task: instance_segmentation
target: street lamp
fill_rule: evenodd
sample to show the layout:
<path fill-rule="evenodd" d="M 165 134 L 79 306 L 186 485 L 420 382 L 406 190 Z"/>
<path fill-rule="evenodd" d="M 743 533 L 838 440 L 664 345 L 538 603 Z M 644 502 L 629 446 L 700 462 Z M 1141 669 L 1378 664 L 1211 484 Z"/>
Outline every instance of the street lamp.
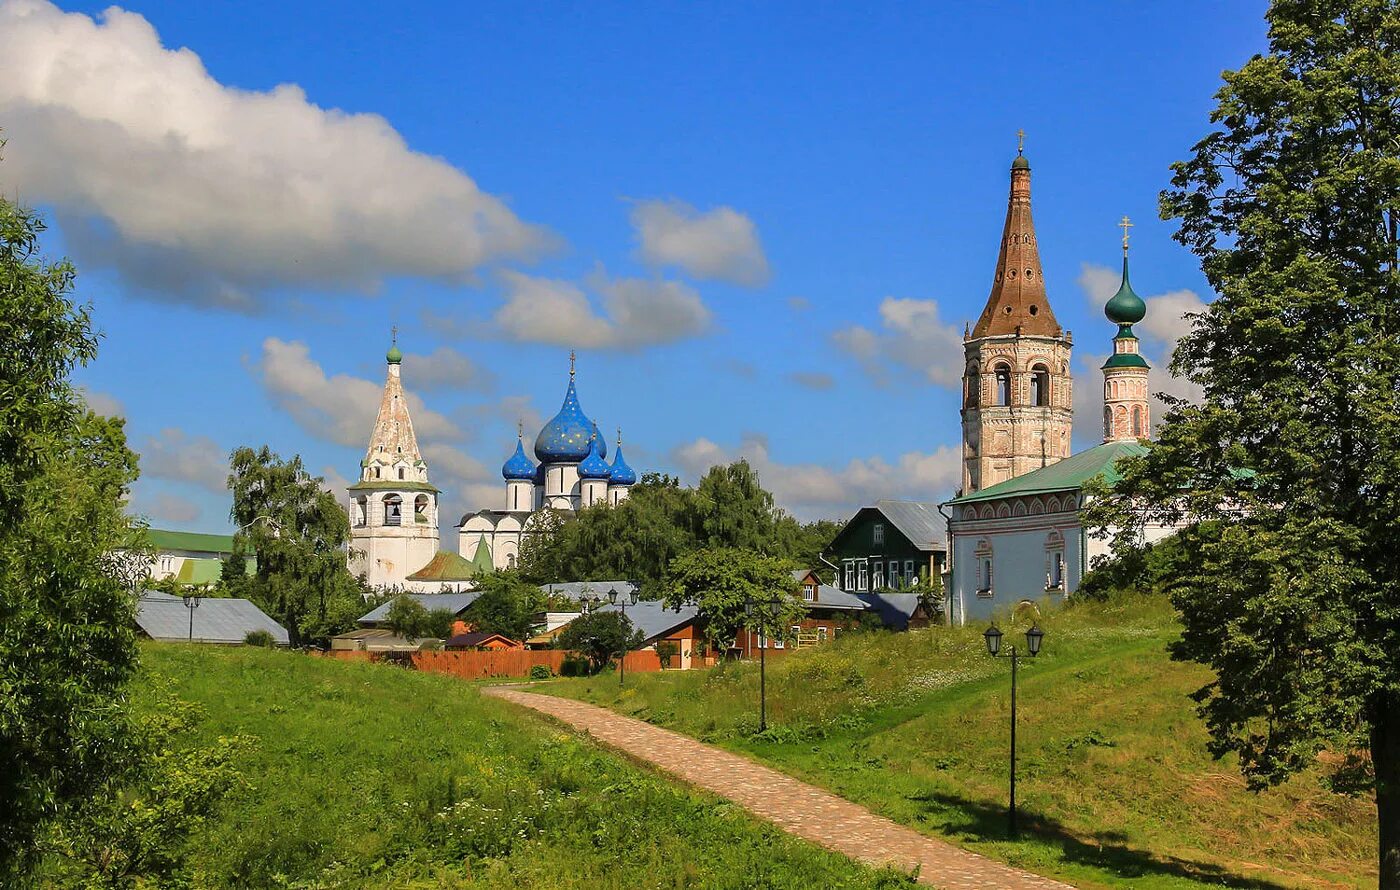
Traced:
<path fill-rule="evenodd" d="M 614 587 L 609 590 L 608 599 L 611 604 L 618 605 L 624 620 L 623 624 L 624 628 L 629 626 L 626 621 L 626 609 L 628 604 L 635 605 L 639 600 L 639 596 L 635 586 L 630 593 L 630 597 L 626 598 L 619 604 L 619 591 Z M 619 685 L 622 686 L 625 678 L 625 659 L 627 655 L 627 641 L 624 633 L 623 647 L 619 663 Z"/>
<path fill-rule="evenodd" d="M 198 608 L 202 597 L 198 592 L 184 592 L 182 595 L 182 600 L 189 613 L 189 641 L 193 642 L 193 622 L 194 610 Z"/>
<path fill-rule="evenodd" d="M 752 621 L 757 617 L 757 626 L 749 629 L 758 629 L 760 636 L 760 732 L 766 731 L 766 654 L 767 630 L 781 610 L 783 601 L 777 597 L 765 600 L 749 600 L 745 602 L 745 615 Z"/>
<path fill-rule="evenodd" d="M 1005 654 L 1001 653 L 1002 632 L 994 623 L 983 633 L 988 652 L 993 657 L 1009 658 L 1011 662 L 1011 691 L 1010 714 L 1011 719 L 1010 742 L 1010 788 L 1008 822 L 1010 835 L 1014 836 L 1017 832 L 1016 781 L 1016 694 L 1018 661 L 1021 656 L 1013 644 Z M 1044 634 L 1036 623 L 1026 633 L 1026 650 L 1031 657 L 1037 656 L 1040 650 Z"/>

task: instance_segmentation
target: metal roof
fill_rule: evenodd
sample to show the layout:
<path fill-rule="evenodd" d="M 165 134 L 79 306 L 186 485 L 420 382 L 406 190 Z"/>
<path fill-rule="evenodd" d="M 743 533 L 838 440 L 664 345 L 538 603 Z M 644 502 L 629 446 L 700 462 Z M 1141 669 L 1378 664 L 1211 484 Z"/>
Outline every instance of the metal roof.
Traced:
<path fill-rule="evenodd" d="M 144 536 L 159 551 L 179 550 L 220 554 L 229 554 L 233 552 L 234 540 L 233 535 L 200 533 L 147 528 Z"/>
<path fill-rule="evenodd" d="M 698 613 L 696 607 L 688 605 L 681 607 L 679 611 L 665 607 L 661 601 L 640 601 L 635 604 L 626 604 L 626 616 L 636 629 L 641 631 L 643 636 L 643 645 L 649 645 L 657 639 L 662 638 L 693 620 Z M 597 611 L 621 611 L 621 605 L 605 604 Z"/>
<path fill-rule="evenodd" d="M 819 585 L 814 602 L 804 600 L 804 604 L 810 609 L 828 609 L 862 611 L 867 608 L 867 604 L 854 594 L 843 591 L 836 587 L 827 585 Z"/>
<path fill-rule="evenodd" d="M 890 499 L 880 499 L 874 506 L 913 544 L 921 550 L 946 550 L 946 524 L 935 503 Z"/>
<path fill-rule="evenodd" d="M 440 593 L 432 594 L 408 593 L 401 595 L 413 599 L 429 611 L 446 610 L 457 616 L 481 595 L 479 591 L 459 593 Z M 376 625 L 386 620 L 390 608 L 394 600 L 390 600 L 359 618 L 358 623 L 362 625 Z"/>
<path fill-rule="evenodd" d="M 875 612 L 886 626 L 898 630 L 906 629 L 919 604 L 919 595 L 911 593 L 863 593 L 855 595 L 861 600 L 867 603 L 871 611 Z"/>
<path fill-rule="evenodd" d="M 961 504 L 990 500 L 1002 497 L 1080 489 L 1089 479 L 1101 476 L 1111 485 L 1122 479 L 1115 466 L 1120 457 L 1141 456 L 1148 453 L 1148 448 L 1136 442 L 1109 442 L 1090 448 L 1050 465 L 951 500 L 949 504 Z"/>
<path fill-rule="evenodd" d="M 180 597 L 149 590 L 142 592 L 139 599 L 136 620 L 141 631 L 154 640 L 194 640 L 200 642 L 242 644 L 248 633 L 258 630 L 268 631 L 278 645 L 288 645 L 288 632 L 247 599 L 202 597 L 197 608 L 188 609 Z M 193 617 L 193 628 L 191 632 L 191 613 Z"/>
<path fill-rule="evenodd" d="M 576 602 L 580 601 L 584 595 L 606 598 L 611 589 L 617 589 L 620 597 L 629 595 L 633 590 L 640 591 L 640 584 L 624 580 L 604 580 L 602 581 L 574 581 L 540 585 L 540 589 L 548 595 L 562 596 Z"/>

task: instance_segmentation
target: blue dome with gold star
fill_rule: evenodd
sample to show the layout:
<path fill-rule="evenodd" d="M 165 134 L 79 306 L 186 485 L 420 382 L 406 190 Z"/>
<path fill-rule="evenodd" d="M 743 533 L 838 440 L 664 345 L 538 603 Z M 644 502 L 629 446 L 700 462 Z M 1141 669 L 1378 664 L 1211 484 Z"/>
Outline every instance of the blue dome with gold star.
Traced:
<path fill-rule="evenodd" d="M 590 440 L 595 431 L 595 425 L 581 410 L 574 381 L 571 377 L 561 409 L 541 430 L 536 440 L 534 448 L 536 458 L 543 463 L 558 462 L 579 462 L 588 457 L 591 449 Z M 606 455 L 605 446 L 601 452 Z"/>
<path fill-rule="evenodd" d="M 533 481 L 536 474 L 536 468 L 534 464 L 526 455 L 523 449 L 523 441 L 518 438 L 516 452 L 503 464 L 502 473 L 505 480 L 512 481 L 516 480 L 527 481 Z"/>
<path fill-rule="evenodd" d="M 594 434 L 591 440 L 589 454 L 578 466 L 577 471 L 580 479 L 608 479 L 611 474 L 611 468 L 604 459 L 600 452 L 601 439 Z"/>
<path fill-rule="evenodd" d="M 637 480 L 636 472 L 625 462 L 621 446 L 619 443 L 610 471 L 610 478 L 611 484 L 625 486 L 629 486 L 635 484 Z"/>

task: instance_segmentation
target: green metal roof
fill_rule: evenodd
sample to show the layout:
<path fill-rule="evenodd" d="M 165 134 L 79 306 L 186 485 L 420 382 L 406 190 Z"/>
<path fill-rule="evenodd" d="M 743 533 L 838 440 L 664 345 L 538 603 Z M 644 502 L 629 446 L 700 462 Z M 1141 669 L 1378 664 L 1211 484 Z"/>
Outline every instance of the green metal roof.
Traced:
<path fill-rule="evenodd" d="M 1110 356 L 1108 359 L 1101 367 L 1107 369 L 1122 367 L 1134 367 L 1149 368 L 1150 366 L 1140 354 L 1128 353 L 1121 353 Z"/>
<path fill-rule="evenodd" d="M 459 554 L 447 551 L 439 551 L 427 565 L 407 577 L 411 581 L 436 582 L 451 582 L 472 580 L 478 574 L 473 564 Z"/>
<path fill-rule="evenodd" d="M 184 560 L 174 580 L 181 584 L 204 586 L 212 585 L 220 580 L 222 569 L 222 560 L 216 559 L 201 559 L 192 558 Z"/>
<path fill-rule="evenodd" d="M 439 493 L 440 490 L 429 484 L 410 480 L 374 480 L 360 482 L 348 487 L 348 491 L 377 490 L 390 490 L 417 491 Z"/>
<path fill-rule="evenodd" d="M 472 566 L 475 574 L 481 575 L 490 574 L 494 571 L 494 565 L 490 545 L 484 540 L 484 536 L 479 536 L 478 543 L 472 561 Z"/>
<path fill-rule="evenodd" d="M 153 547 L 162 551 L 173 550 L 199 551 L 224 554 L 233 553 L 233 535 L 225 535 L 175 531 L 150 528 L 145 531 L 147 539 Z"/>
<path fill-rule="evenodd" d="M 1137 442 L 1110 442 L 1088 449 L 1056 463 L 964 496 L 956 498 L 947 503 L 954 505 L 985 501 L 1005 497 L 1057 491 L 1076 490 L 1089 480 L 1101 476 L 1111 485 L 1123 478 L 1114 465 L 1121 457 L 1147 455 L 1148 448 Z"/>

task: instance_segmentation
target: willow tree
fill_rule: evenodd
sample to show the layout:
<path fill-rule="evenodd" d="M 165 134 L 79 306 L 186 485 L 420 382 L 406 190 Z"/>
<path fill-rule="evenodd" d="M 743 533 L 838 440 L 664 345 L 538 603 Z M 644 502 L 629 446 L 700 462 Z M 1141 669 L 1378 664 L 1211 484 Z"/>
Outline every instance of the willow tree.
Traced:
<path fill-rule="evenodd" d="M 1180 222 L 1176 238 L 1197 254 L 1216 297 L 1177 346 L 1171 369 L 1202 387 L 1197 404 L 1174 403 L 1150 454 L 1132 462 L 1098 519 L 1124 528 L 1123 543 L 1146 521 L 1186 522 L 1183 542 L 1194 557 L 1170 588 L 1186 627 L 1173 655 L 1212 666 L 1217 678 L 1196 694 L 1217 756 L 1234 753 L 1250 786 L 1260 789 L 1320 763 L 1338 790 L 1375 793 L 1380 829 L 1380 887 L 1400 888 L 1400 425 L 1400 273 L 1396 239 L 1400 204 L 1400 14 L 1395 3 L 1381 0 L 1279 0 L 1268 10 L 1268 52 L 1225 74 L 1208 133 L 1180 163 L 1161 201 L 1163 217 Z"/>

